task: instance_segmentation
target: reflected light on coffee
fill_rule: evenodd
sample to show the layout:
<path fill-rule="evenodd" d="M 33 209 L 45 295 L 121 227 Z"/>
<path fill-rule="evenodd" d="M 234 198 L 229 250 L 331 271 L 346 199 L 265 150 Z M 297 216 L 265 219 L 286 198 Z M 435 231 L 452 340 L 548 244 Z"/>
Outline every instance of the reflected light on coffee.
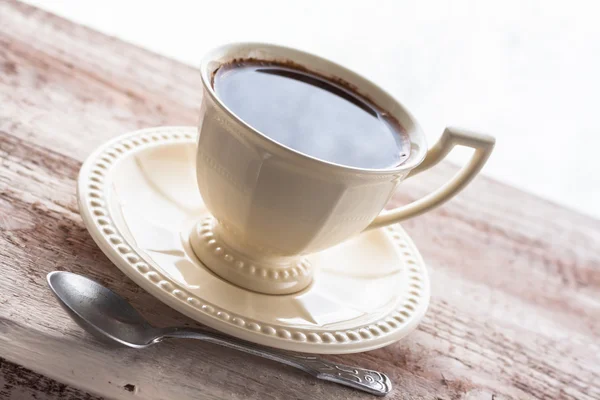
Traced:
<path fill-rule="evenodd" d="M 299 152 L 321 160 L 346 166 L 369 169 L 381 169 L 392 168 L 404 162 L 410 154 L 410 141 L 398 122 L 389 119 L 384 112 L 357 94 L 338 84 L 317 75 L 279 64 L 252 62 L 229 63 L 218 70 L 214 80 L 214 89 L 221 101 L 239 118 L 262 134 L 283 145 Z"/>

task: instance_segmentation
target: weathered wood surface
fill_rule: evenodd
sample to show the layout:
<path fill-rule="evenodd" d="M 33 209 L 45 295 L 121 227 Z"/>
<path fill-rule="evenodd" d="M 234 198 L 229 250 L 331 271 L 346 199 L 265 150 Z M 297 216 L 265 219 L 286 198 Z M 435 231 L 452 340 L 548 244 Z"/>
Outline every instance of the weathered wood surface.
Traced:
<path fill-rule="evenodd" d="M 75 199 L 75 183 L 80 163 L 95 147 L 110 138 L 134 128 L 195 123 L 200 97 L 200 77 L 195 69 L 158 56 L 19 3 L 0 0 L 0 398 L 94 399 L 101 398 L 130 399 L 280 399 L 370 398 L 360 393 L 313 379 L 294 370 L 208 344 L 186 341 L 165 343 L 143 351 L 107 348 L 80 330 L 59 308 L 46 286 L 45 275 L 54 269 L 67 270 L 94 277 L 123 295 L 156 324 L 195 324 L 133 285 L 98 249 L 83 227 Z M 479 178 L 458 198 L 434 212 L 404 223 L 429 265 L 432 281 L 432 304 L 420 328 L 400 343 L 366 353 L 329 358 L 386 372 L 396 385 L 390 399 L 600 399 L 600 222 L 485 178 Z M 395 201 L 404 202 L 422 195 L 446 180 L 456 169 L 447 164 L 405 185 Z"/>

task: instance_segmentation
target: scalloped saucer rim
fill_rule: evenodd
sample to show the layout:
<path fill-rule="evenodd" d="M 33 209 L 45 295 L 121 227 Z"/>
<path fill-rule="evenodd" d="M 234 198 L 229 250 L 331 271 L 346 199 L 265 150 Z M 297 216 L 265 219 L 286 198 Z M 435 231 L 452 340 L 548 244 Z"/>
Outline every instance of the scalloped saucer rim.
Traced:
<path fill-rule="evenodd" d="M 427 269 L 414 243 L 399 225 L 367 232 L 337 246 L 310 257 L 317 270 L 313 283 L 301 292 L 288 295 L 267 295 L 249 291 L 233 285 L 210 272 L 195 256 L 188 243 L 188 236 L 194 222 L 206 214 L 195 181 L 195 127 L 159 127 L 136 131 L 117 137 L 101 146 L 88 157 L 81 169 L 78 180 L 78 202 L 84 222 L 94 240 L 113 263 L 142 288 L 170 306 L 197 321 L 234 336 L 268 346 L 301 352 L 338 354 L 360 352 L 386 346 L 402 338 L 416 328 L 428 308 L 430 291 Z"/>

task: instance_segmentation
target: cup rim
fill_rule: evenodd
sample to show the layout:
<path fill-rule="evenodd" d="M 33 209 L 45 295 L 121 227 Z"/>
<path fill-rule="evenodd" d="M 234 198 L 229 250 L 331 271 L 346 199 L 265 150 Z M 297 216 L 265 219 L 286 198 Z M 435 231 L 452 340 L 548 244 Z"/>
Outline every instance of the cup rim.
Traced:
<path fill-rule="evenodd" d="M 424 159 L 428 150 L 425 136 L 417 121 L 407 108 L 382 88 L 363 76 L 331 60 L 294 48 L 275 44 L 256 42 L 235 42 L 219 46 L 206 53 L 200 64 L 201 79 L 205 92 L 218 107 L 238 124 L 254 134 L 251 138 L 258 139 L 262 143 L 283 151 L 289 155 L 303 159 L 317 166 L 332 168 L 342 172 L 351 173 L 389 175 L 411 170 L 418 166 Z M 394 104 L 395 108 L 404 114 L 405 119 L 409 119 L 412 129 L 402 126 L 408 136 L 411 143 L 411 154 L 408 159 L 399 165 L 391 168 L 365 168 L 350 166 L 329 161 L 306 154 L 280 143 L 261 132 L 244 121 L 225 105 L 217 95 L 212 84 L 213 74 L 221 66 L 236 59 L 232 53 L 243 51 L 251 53 L 253 49 L 271 50 L 275 53 L 279 52 L 296 54 L 305 59 L 311 59 L 327 65 L 336 71 L 342 71 L 344 75 L 353 78 L 347 82 L 358 89 L 367 85 Z M 290 61 L 312 71 L 312 67 L 287 56 L 279 61 Z M 388 112 L 395 118 L 399 120 L 397 113 Z M 248 58 L 255 58 L 261 60 L 260 56 Z M 218 59 L 219 54 L 221 59 L 225 56 L 225 60 Z"/>

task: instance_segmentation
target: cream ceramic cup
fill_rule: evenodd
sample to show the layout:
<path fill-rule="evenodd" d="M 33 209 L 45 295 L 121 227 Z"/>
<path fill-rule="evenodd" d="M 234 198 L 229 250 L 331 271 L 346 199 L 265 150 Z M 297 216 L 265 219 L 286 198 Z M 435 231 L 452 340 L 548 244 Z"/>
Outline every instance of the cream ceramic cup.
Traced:
<path fill-rule="evenodd" d="M 200 116 L 196 171 L 200 194 L 212 216 L 198 222 L 190 236 L 192 248 L 201 261 L 219 276 L 241 287 L 268 294 L 286 294 L 300 291 L 312 282 L 313 270 L 305 256 L 335 245 L 365 231 L 396 223 L 423 213 L 445 202 L 461 190 L 480 170 L 491 154 L 495 141 L 492 137 L 448 127 L 434 146 L 428 149 L 421 128 L 408 110 L 386 92 L 365 78 L 335 63 L 301 51 L 274 45 L 251 43 L 239 43 L 222 46 L 208 53 L 201 65 L 203 95 Z M 221 65 L 239 59 L 255 59 L 269 61 L 292 61 L 320 75 L 344 82 L 396 118 L 406 131 L 411 142 L 411 154 L 405 162 L 396 167 L 384 169 L 364 169 L 335 164 L 300 153 L 274 141 L 240 119 L 219 99 L 212 86 L 212 77 Z M 436 165 L 457 144 L 475 149 L 469 162 L 445 185 L 423 198 L 405 206 L 388 211 L 382 211 L 402 180 Z"/>

